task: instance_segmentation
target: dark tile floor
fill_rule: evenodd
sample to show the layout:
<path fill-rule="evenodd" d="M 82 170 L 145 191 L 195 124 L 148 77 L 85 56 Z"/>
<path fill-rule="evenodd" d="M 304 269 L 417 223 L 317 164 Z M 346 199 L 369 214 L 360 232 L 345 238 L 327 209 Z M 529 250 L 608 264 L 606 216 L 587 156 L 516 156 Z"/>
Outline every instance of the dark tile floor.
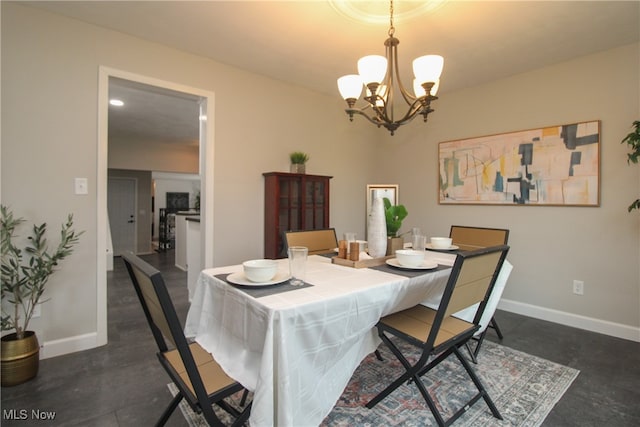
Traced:
<path fill-rule="evenodd" d="M 108 289 L 109 343 L 103 347 L 40 361 L 40 373 L 34 380 L 18 386 L 2 389 L 2 427 L 38 425 L 111 427 L 116 426 L 152 426 L 170 400 L 166 376 L 154 355 L 155 345 L 121 260 L 116 258 L 114 271 L 108 274 Z M 580 374 L 544 422 L 544 426 L 617 426 L 640 426 L 640 343 L 605 336 L 505 312 L 497 311 L 496 317 L 505 337 L 501 344 L 579 369 Z M 171 251 L 142 257 L 162 270 L 179 314 L 184 320 L 188 308 L 186 274 L 174 267 L 174 253 Z M 55 421 L 37 421 L 32 418 L 32 410 L 55 411 Z M 12 410 L 27 410 L 28 420 L 8 420 L 8 413 Z M 180 412 L 176 409 L 167 426 L 187 426 Z M 495 333 L 489 331 L 489 339 L 496 341 Z"/>

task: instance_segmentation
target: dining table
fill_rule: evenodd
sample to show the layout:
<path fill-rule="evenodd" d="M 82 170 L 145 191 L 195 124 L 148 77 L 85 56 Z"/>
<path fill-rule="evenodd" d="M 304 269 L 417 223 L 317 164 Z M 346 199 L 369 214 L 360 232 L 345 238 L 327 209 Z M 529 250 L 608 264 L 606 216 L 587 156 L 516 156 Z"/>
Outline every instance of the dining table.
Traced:
<path fill-rule="evenodd" d="M 237 279 L 242 273 L 242 264 L 202 270 L 199 276 L 185 325 L 185 335 L 194 339 L 215 358 L 225 372 L 253 393 L 250 421 L 251 426 L 283 426 L 302 427 L 319 425 L 333 408 L 361 361 L 381 343 L 375 332 L 375 325 L 381 317 L 414 306 L 422 301 L 439 300 L 446 284 L 456 255 L 452 253 L 426 251 L 425 262 L 435 264 L 426 268 L 406 269 L 388 263 L 366 268 L 358 268 L 332 263 L 330 256 L 309 255 L 306 265 L 306 275 L 303 285 L 293 286 L 286 281 L 268 286 L 243 286 Z M 278 274 L 286 276 L 288 272 L 288 259 L 279 259 Z"/>

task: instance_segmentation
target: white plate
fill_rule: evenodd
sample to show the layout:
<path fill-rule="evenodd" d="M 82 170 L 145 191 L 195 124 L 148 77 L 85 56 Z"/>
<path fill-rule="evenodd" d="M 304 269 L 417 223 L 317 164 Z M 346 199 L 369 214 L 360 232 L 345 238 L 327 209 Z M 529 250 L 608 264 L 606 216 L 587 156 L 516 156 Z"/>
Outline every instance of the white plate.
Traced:
<path fill-rule="evenodd" d="M 438 263 L 433 261 L 425 260 L 421 265 L 414 267 L 410 267 L 401 265 L 395 257 L 390 259 L 386 260 L 386 264 L 398 268 L 412 270 L 424 270 L 433 269 L 438 267 Z"/>
<path fill-rule="evenodd" d="M 446 248 L 435 248 L 429 243 L 427 243 L 426 246 L 427 249 L 436 250 L 442 250 L 446 251 L 455 250 L 459 249 L 459 247 L 455 245 L 451 245 L 450 247 Z"/>
<path fill-rule="evenodd" d="M 278 271 L 273 279 L 269 281 L 265 282 L 252 282 L 245 276 L 244 272 L 240 272 L 232 273 L 227 276 L 227 281 L 228 281 L 234 284 L 246 286 L 265 286 L 277 284 L 287 281 L 290 277 L 288 272 L 284 272 Z"/>

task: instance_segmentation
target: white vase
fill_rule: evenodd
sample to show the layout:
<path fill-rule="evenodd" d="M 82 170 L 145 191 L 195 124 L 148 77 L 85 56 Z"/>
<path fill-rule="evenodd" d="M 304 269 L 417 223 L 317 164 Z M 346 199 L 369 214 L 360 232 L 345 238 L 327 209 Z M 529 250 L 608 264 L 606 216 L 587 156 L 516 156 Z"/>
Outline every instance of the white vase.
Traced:
<path fill-rule="evenodd" d="M 367 229 L 368 233 L 367 238 L 369 251 L 369 255 L 374 258 L 384 257 L 386 253 L 387 243 L 387 233 L 383 199 L 380 197 L 373 198 L 370 215 L 368 219 L 368 225 Z"/>

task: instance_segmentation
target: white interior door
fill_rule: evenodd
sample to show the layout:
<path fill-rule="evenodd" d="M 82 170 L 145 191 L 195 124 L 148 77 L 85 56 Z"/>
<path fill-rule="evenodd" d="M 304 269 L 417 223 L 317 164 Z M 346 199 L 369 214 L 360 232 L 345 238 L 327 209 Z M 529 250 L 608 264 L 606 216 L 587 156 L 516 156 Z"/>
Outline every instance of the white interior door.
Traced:
<path fill-rule="evenodd" d="M 113 244 L 113 252 L 114 256 L 118 256 L 125 252 L 130 251 L 136 254 L 136 180 L 129 178 L 109 178 L 108 183 L 108 213 Z"/>

